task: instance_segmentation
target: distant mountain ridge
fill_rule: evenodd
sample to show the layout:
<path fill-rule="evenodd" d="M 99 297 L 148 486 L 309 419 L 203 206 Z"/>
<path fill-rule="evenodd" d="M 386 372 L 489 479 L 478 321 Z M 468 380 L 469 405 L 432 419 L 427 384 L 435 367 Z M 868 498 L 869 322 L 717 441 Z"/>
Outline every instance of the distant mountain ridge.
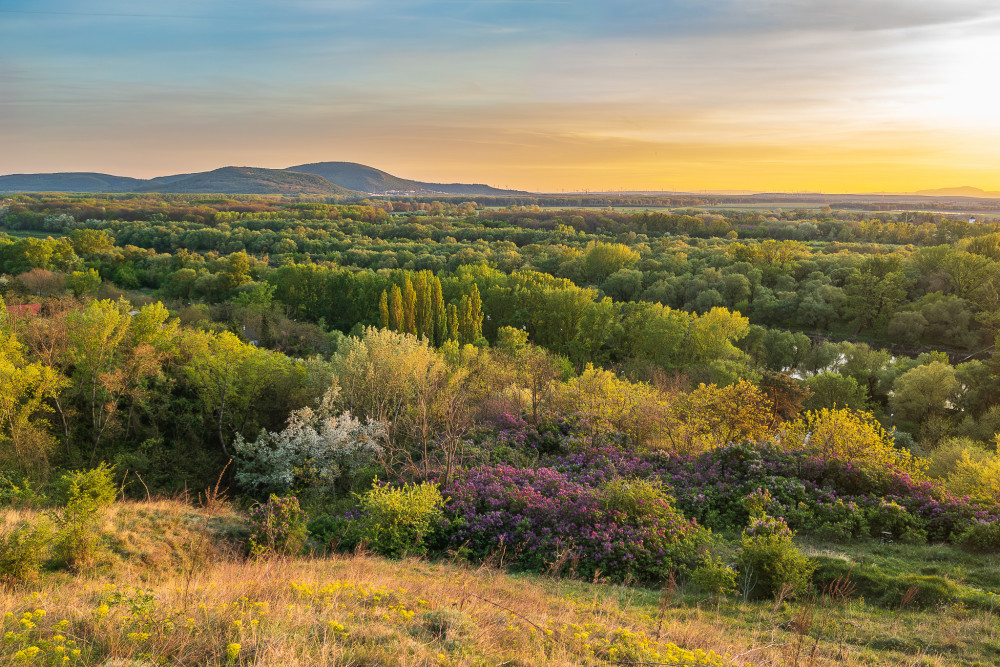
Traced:
<path fill-rule="evenodd" d="M 0 176 L 0 191 L 11 192 L 44 192 L 48 191 L 71 192 L 126 192 L 138 187 L 147 182 L 141 179 L 86 172 L 63 172 L 59 173 L 25 174 L 15 174 Z"/>
<path fill-rule="evenodd" d="M 287 167 L 288 171 L 301 172 L 319 175 L 336 184 L 346 188 L 372 194 L 403 194 L 432 195 L 436 194 L 459 195 L 528 195 L 527 191 L 501 189 L 483 184 L 441 183 L 422 182 L 398 177 L 368 166 L 351 162 L 319 162 Z"/>
<path fill-rule="evenodd" d="M 960 186 L 962 187 L 942 188 L 918 191 L 914 194 L 928 196 L 955 196 L 985 198 L 1000 198 L 1000 192 L 996 191 L 985 191 L 979 188 L 968 186 Z"/>
<path fill-rule="evenodd" d="M 33 174 L 15 174 L 0 176 L 0 192 L 154 193 L 233 194 L 300 194 L 338 196 L 361 196 L 365 194 L 474 195 L 529 194 L 521 191 L 505 190 L 481 184 L 447 184 L 427 183 L 400 178 L 369 166 L 348 162 L 320 162 L 282 169 L 228 166 L 205 172 L 168 175 L 149 179 L 142 179 L 87 172 L 72 172 Z"/>

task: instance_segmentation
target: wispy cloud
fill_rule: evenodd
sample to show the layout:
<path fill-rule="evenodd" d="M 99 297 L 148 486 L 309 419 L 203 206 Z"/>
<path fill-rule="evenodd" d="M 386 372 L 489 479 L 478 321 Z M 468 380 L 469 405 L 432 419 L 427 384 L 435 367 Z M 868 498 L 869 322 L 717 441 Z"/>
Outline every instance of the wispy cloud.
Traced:
<path fill-rule="evenodd" d="M 808 0 L 585 0 L 548 2 L 508 0 L 179 0 L 8 0 L 0 9 L 0 137 L 0 172 L 80 168 L 146 175 L 242 162 L 281 166 L 309 160 L 352 159 L 420 178 L 503 180 L 521 187 L 585 187 L 604 170 L 636 187 L 686 179 L 704 187 L 744 187 L 739 178 L 771 179 L 767 187 L 797 189 L 847 183 L 851 173 L 873 179 L 871 189 L 891 189 L 879 183 L 906 177 L 923 187 L 927 178 L 952 179 L 977 173 L 982 186 L 1000 189 L 1000 175 L 988 169 L 1000 130 L 992 68 L 1000 61 L 1000 8 L 991 0 L 843 0 L 837 3 Z"/>

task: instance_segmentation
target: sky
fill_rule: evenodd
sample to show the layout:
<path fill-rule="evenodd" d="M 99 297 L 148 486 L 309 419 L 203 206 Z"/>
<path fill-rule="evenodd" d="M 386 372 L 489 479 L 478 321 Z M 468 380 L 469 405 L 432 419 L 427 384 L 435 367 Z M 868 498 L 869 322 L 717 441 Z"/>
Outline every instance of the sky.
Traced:
<path fill-rule="evenodd" d="M 729 190 L 854 192 L 903 191 L 966 185 L 1000 191 L 1000 3 L 993 0 L 249 0 L 0 0 L 0 174 L 88 170 L 142 178 L 232 165 L 280 168 L 317 161 L 357 161 L 402 177 L 425 181 L 475 182 L 534 191 L 617 190 Z"/>

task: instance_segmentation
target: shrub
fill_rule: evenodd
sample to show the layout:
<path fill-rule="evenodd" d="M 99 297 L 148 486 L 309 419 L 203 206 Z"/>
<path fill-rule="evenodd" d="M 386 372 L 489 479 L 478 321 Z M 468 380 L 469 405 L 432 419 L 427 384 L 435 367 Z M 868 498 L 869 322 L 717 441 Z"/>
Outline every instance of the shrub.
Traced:
<path fill-rule="evenodd" d="M 682 514 L 673 507 L 671 497 L 664 492 L 662 483 L 658 480 L 628 479 L 616 478 L 601 485 L 601 499 L 605 509 L 610 512 L 619 512 L 628 517 L 651 523 L 659 523 L 686 522 Z"/>
<path fill-rule="evenodd" d="M 69 474 L 63 478 L 68 484 L 66 491 L 67 502 L 61 513 L 56 516 L 59 528 L 58 540 L 61 556 L 68 567 L 78 571 L 93 563 L 100 554 L 101 546 L 100 522 L 102 509 L 114 501 L 117 491 L 112 479 L 113 468 L 102 463 L 96 468 Z"/>
<path fill-rule="evenodd" d="M 757 599 L 782 594 L 788 597 L 803 593 L 807 588 L 816 565 L 799 551 L 792 541 L 793 533 L 782 520 L 765 515 L 755 520 L 744 532 L 737 560 L 740 575 L 739 584 L 745 599 Z"/>
<path fill-rule="evenodd" d="M 990 522 L 976 522 L 970 525 L 957 539 L 958 545 L 967 550 L 980 553 L 1000 552 L 1000 522 L 992 521 Z"/>
<path fill-rule="evenodd" d="M 264 557 L 274 555 L 295 555 L 301 551 L 307 536 L 307 526 L 308 516 L 299 506 L 298 500 L 295 496 L 281 497 L 272 494 L 267 502 L 254 505 L 250 510 L 249 515 L 251 534 L 249 541 L 251 556 Z"/>
<path fill-rule="evenodd" d="M 808 412 L 789 425 L 783 438 L 783 444 L 791 449 L 800 449 L 810 451 L 825 461 L 834 460 L 848 461 L 864 470 L 879 471 L 889 468 L 896 468 L 907 472 L 916 477 L 923 476 L 925 464 L 907 451 L 896 448 L 892 439 L 869 412 L 844 409 L 824 409 Z"/>
<path fill-rule="evenodd" d="M 30 584 L 37 580 L 41 565 L 46 559 L 51 546 L 52 532 L 50 524 L 44 519 L 36 524 L 25 521 L 20 522 L 11 530 L 0 535 L 0 582 L 7 585 Z"/>
<path fill-rule="evenodd" d="M 58 502 L 68 504 L 74 499 L 80 499 L 85 497 L 94 502 L 98 507 L 111 504 L 118 495 L 118 488 L 113 481 L 114 467 L 102 462 L 94 469 L 63 473 L 52 485 L 53 491 L 53 498 Z"/>
<path fill-rule="evenodd" d="M 323 503 L 331 497 L 350 488 L 355 478 L 363 477 L 371 463 L 382 450 L 380 443 L 385 439 L 385 426 L 377 421 L 363 424 L 348 413 L 336 415 L 333 408 L 338 393 L 335 387 L 326 393 L 317 411 L 306 407 L 291 413 L 286 429 L 279 432 L 261 431 L 255 441 L 248 442 L 238 435 L 233 445 L 237 460 L 236 481 L 259 492 L 282 494 L 292 492 L 302 497 L 309 507 L 314 503 Z"/>
<path fill-rule="evenodd" d="M 618 628 L 608 636 L 594 641 L 592 647 L 594 656 L 610 664 L 633 665 L 647 664 L 696 665 L 718 666 L 724 664 L 724 658 L 713 652 L 700 650 L 690 651 L 671 643 L 656 646 L 642 630 L 632 631 L 625 628 Z"/>
<path fill-rule="evenodd" d="M 379 485 L 377 478 L 371 489 L 359 498 L 362 512 L 361 526 L 363 538 L 369 548 L 382 555 L 392 557 L 402 557 L 413 554 L 424 554 L 427 549 L 426 539 L 438 528 L 442 514 L 443 498 L 437 484 L 426 482 L 395 487 Z"/>
<path fill-rule="evenodd" d="M 897 503 L 890 500 L 880 499 L 878 503 L 869 509 L 868 520 L 873 537 L 890 537 L 908 543 L 919 544 L 927 542 L 927 532 L 920 527 L 918 519 L 911 515 L 909 511 Z"/>
<path fill-rule="evenodd" d="M 692 573 L 691 580 L 696 586 L 716 599 L 723 598 L 736 590 L 736 572 L 719 558 L 706 554 L 702 561 Z"/>
<path fill-rule="evenodd" d="M 446 511 L 452 523 L 448 541 L 453 548 L 466 547 L 474 557 L 483 558 L 500 553 L 504 563 L 535 571 L 558 571 L 565 567 L 588 579 L 599 573 L 617 580 L 660 581 L 670 573 L 695 567 L 700 550 L 710 535 L 678 512 L 659 486 L 651 483 L 590 477 L 587 484 L 570 481 L 567 475 L 548 468 L 520 469 L 507 466 L 491 466 L 466 471 L 444 490 L 451 499 Z"/>
<path fill-rule="evenodd" d="M 19 483 L 8 473 L 0 473 L 0 505 L 10 505 L 16 507 L 33 507 L 43 504 L 46 499 L 45 495 L 32 485 L 31 481 L 26 478 Z"/>

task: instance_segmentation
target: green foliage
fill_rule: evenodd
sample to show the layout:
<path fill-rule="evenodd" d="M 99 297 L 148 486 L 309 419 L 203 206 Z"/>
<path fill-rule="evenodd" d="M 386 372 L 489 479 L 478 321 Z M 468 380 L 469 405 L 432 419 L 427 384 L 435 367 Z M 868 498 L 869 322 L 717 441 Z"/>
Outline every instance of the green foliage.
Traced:
<path fill-rule="evenodd" d="M 249 516 L 251 534 L 248 541 L 250 552 L 254 557 L 283 556 L 294 556 L 301 552 L 308 534 L 308 516 L 299 506 L 298 499 L 293 496 L 281 497 L 271 494 L 267 502 L 257 504 L 250 509 Z"/>
<path fill-rule="evenodd" d="M 24 521 L 18 522 L 13 528 L 0 533 L 0 583 L 10 586 L 31 584 L 37 581 L 42 564 L 47 560 L 52 543 L 52 528 L 48 521 L 42 519 L 35 523 Z"/>
<path fill-rule="evenodd" d="M 809 586 L 811 577 L 816 565 L 797 548 L 792 540 L 793 534 L 783 522 L 764 515 L 744 531 L 737 557 L 737 566 L 739 573 L 737 584 L 744 599 L 758 599 L 774 596 L 791 597 L 805 593 Z"/>
<path fill-rule="evenodd" d="M 109 505 L 114 501 L 120 491 L 114 482 L 114 467 L 102 461 L 96 468 L 77 471 L 66 471 L 51 483 L 51 493 L 54 501 L 64 505 L 68 504 L 75 498 L 85 498 L 91 501 L 98 507 Z"/>
<path fill-rule="evenodd" d="M 724 562 L 721 557 L 714 557 L 710 554 L 706 554 L 700 563 L 691 574 L 690 580 L 700 589 L 717 599 L 724 598 L 737 590 L 736 571 Z"/>
<path fill-rule="evenodd" d="M 74 473 L 68 476 L 69 482 L 66 505 L 56 516 L 59 529 L 57 538 L 59 554 L 68 568 L 79 571 L 93 564 L 99 557 L 102 551 L 100 526 L 103 508 L 114 501 L 117 491 L 113 483 L 113 469 L 102 462 L 97 468 Z"/>
<path fill-rule="evenodd" d="M 881 500 L 877 506 L 871 508 L 868 513 L 868 521 L 872 536 L 877 538 L 884 537 L 898 540 L 910 544 L 924 544 L 927 540 L 927 532 L 919 527 L 918 521 L 903 507 L 894 502 Z"/>
<path fill-rule="evenodd" d="M 437 530 L 442 514 L 443 498 L 436 484 L 425 482 L 418 484 L 407 484 L 397 487 L 379 484 L 377 478 L 371 489 L 358 499 L 362 513 L 362 537 L 367 547 L 382 555 L 395 558 L 426 553 L 427 539 Z"/>
<path fill-rule="evenodd" d="M 975 522 L 957 538 L 957 544 L 966 550 L 978 553 L 995 553 L 1000 552 L 1000 523 L 994 522 Z"/>
<path fill-rule="evenodd" d="M 612 512 L 617 511 L 646 525 L 652 524 L 669 525 L 676 521 L 683 521 L 683 515 L 672 506 L 673 499 L 665 490 L 660 480 L 630 479 L 617 478 L 601 484 L 602 498 L 605 508 Z"/>
<path fill-rule="evenodd" d="M 9 473 L 0 473 L 0 506 L 9 505 L 15 507 L 34 507 L 44 504 L 47 498 L 40 488 L 32 483 L 28 478 L 19 482 Z"/>

